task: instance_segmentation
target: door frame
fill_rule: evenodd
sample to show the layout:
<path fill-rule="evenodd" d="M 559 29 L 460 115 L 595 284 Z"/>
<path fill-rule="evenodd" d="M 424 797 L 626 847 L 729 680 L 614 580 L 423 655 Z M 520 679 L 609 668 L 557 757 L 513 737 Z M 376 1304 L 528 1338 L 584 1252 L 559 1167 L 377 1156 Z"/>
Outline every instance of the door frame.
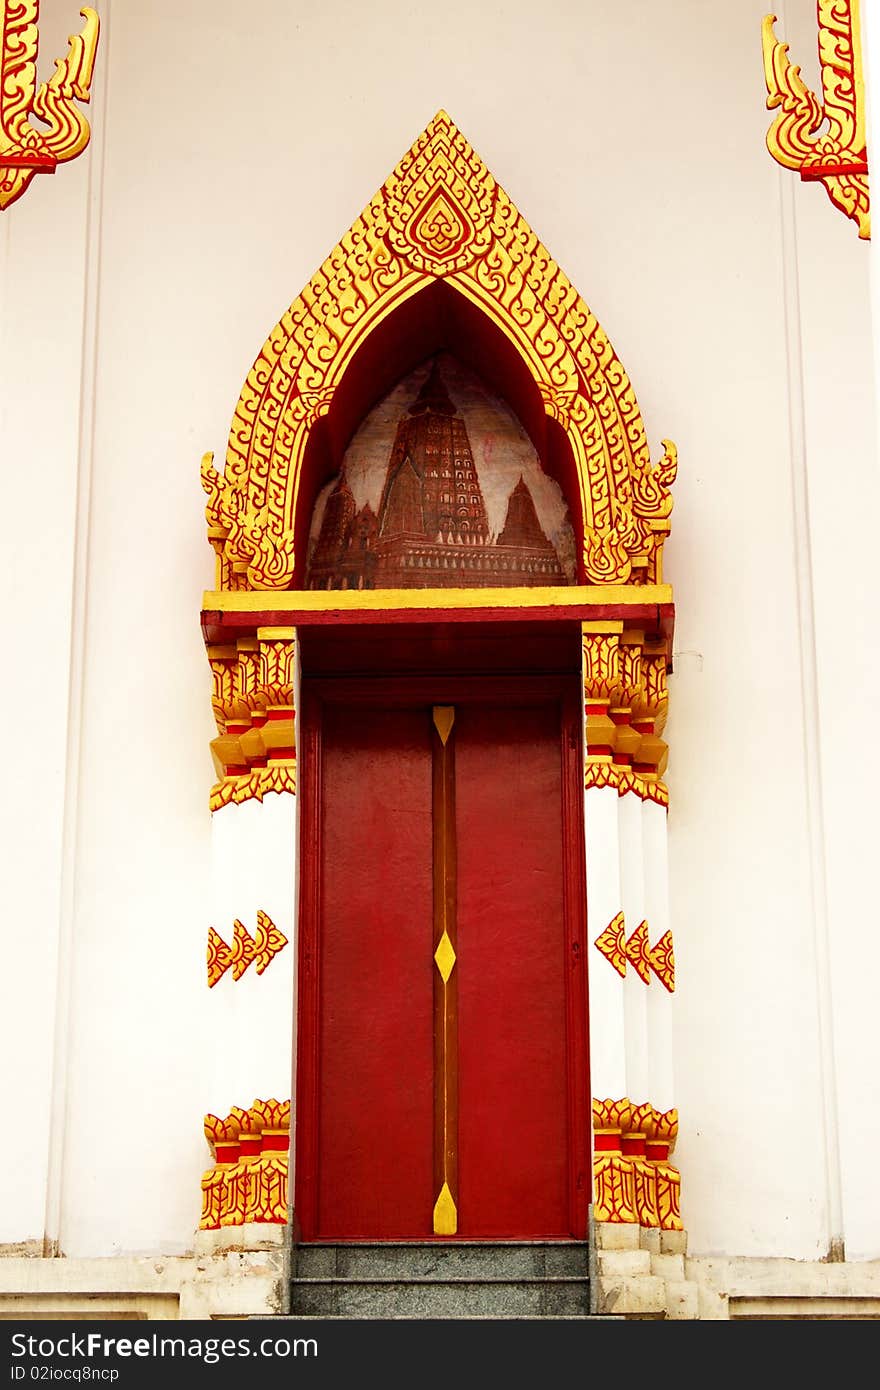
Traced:
<path fill-rule="evenodd" d="M 366 676 L 303 676 L 300 697 L 299 793 L 300 797 L 300 870 L 295 1039 L 294 1231 L 298 1241 L 302 1228 L 316 1230 L 319 1156 L 317 1146 L 320 1078 L 319 960 L 322 764 L 322 711 L 327 702 L 360 705 L 366 713 L 372 704 L 387 708 L 444 703 L 486 702 L 527 703 L 550 698 L 559 704 L 563 843 L 562 893 L 567 965 L 565 973 L 565 1030 L 567 1061 L 568 1169 L 568 1207 L 571 1238 L 586 1239 L 591 1188 L 591 1124 L 587 958 L 587 917 L 584 832 L 582 709 L 580 674 L 410 675 L 391 673 Z M 446 1235 L 412 1238 L 448 1244 Z"/>

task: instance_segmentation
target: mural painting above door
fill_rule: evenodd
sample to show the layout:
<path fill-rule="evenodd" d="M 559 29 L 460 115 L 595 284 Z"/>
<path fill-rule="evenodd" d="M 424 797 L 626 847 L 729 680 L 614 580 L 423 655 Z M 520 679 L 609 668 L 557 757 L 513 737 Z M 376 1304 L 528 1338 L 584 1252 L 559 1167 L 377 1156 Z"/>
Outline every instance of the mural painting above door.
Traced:
<path fill-rule="evenodd" d="M 556 586 L 576 583 L 575 541 L 569 511 L 559 485 L 545 473 L 530 439 L 512 411 L 451 353 L 442 351 L 407 375 L 369 413 L 349 443 L 338 474 L 319 492 L 311 519 L 306 587 L 313 589 L 349 589 Z"/>

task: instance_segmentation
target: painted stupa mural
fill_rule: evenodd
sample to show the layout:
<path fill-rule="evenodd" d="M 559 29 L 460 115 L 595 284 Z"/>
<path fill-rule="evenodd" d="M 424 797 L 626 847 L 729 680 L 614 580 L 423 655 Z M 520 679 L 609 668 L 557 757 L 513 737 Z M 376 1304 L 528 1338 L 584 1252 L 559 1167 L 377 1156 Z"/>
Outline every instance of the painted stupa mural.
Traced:
<path fill-rule="evenodd" d="M 515 416 L 451 355 L 442 353 L 406 377 L 371 411 L 347 448 L 339 475 L 319 493 L 312 518 L 306 586 L 313 589 L 548 586 L 575 583 L 574 535 L 560 487 L 544 472 L 533 446 Z"/>

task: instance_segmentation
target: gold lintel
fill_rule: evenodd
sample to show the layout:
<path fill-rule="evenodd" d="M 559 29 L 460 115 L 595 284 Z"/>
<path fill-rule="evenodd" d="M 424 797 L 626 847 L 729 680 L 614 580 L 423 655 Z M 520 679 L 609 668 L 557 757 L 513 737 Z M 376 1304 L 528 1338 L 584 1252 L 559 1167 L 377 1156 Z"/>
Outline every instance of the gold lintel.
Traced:
<path fill-rule="evenodd" d="M 602 585 L 494 588 L 351 590 L 344 591 L 292 590 L 204 591 L 202 610 L 226 612 L 317 612 L 440 609 L 448 610 L 476 608 L 518 609 L 563 607 L 588 609 L 606 605 L 642 607 L 673 603 L 673 590 L 670 585 Z"/>

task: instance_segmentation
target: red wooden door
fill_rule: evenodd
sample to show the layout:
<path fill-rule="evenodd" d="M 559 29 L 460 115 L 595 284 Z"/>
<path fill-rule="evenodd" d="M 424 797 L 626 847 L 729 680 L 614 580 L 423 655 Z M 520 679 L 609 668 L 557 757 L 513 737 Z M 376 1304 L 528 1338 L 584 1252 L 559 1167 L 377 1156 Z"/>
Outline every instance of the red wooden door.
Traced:
<path fill-rule="evenodd" d="M 588 1151 L 580 795 L 573 721 L 578 703 L 546 683 L 467 687 L 329 682 L 304 692 L 303 813 L 295 1205 L 303 1239 L 432 1239 L 437 1196 L 436 894 L 436 738 L 431 714 L 436 695 L 455 710 L 449 748 L 454 759 L 454 966 L 456 999 L 445 1065 L 452 1080 L 457 1238 L 556 1237 L 586 1234 Z"/>

